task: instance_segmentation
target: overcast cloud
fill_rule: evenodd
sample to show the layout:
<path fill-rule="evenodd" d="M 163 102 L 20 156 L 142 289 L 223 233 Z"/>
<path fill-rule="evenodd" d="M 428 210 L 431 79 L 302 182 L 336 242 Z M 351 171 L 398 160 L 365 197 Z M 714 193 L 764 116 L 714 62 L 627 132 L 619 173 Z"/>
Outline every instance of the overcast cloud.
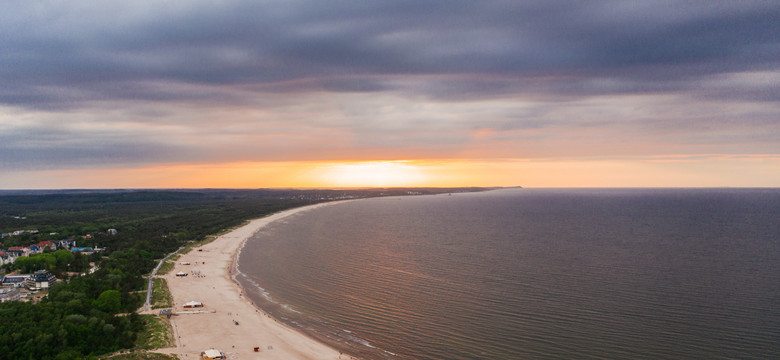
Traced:
<path fill-rule="evenodd" d="M 683 154 L 780 154 L 780 5 L 775 1 L 365 1 L 2 1 L 0 9 L 0 169 L 132 166 L 162 162 L 446 158 L 514 158 Z"/>

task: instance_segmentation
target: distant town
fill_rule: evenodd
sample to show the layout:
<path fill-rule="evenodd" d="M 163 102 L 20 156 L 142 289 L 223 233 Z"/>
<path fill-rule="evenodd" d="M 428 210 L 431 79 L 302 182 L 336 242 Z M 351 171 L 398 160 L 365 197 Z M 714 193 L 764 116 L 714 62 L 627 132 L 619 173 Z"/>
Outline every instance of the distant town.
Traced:
<path fill-rule="evenodd" d="M 45 291 L 49 289 L 58 279 L 51 271 L 45 270 L 37 270 L 32 273 L 26 274 L 13 271 L 5 275 L 0 276 L 0 302 L 15 301 L 37 301 L 46 295 Z M 102 252 L 103 248 L 89 246 L 79 247 L 74 237 L 52 241 L 46 240 L 27 246 L 12 246 L 5 249 L 0 249 L 0 268 L 7 270 L 14 269 L 12 265 L 20 258 L 27 258 L 39 254 L 46 254 L 64 251 L 86 256 Z M 20 236 L 24 234 L 36 234 L 40 232 L 35 229 L 19 230 L 7 233 L 0 233 L 0 239 Z M 104 233 L 111 237 L 119 232 L 115 229 L 110 228 Z M 93 261 L 85 273 L 93 273 L 97 268 Z M 85 272 L 66 272 L 66 276 L 80 276 Z M 92 233 L 81 236 L 81 238 L 88 239 L 94 238 Z M 17 219 L 25 219 L 25 217 L 13 216 Z M 49 236 L 56 236 L 58 233 L 50 233 Z"/>

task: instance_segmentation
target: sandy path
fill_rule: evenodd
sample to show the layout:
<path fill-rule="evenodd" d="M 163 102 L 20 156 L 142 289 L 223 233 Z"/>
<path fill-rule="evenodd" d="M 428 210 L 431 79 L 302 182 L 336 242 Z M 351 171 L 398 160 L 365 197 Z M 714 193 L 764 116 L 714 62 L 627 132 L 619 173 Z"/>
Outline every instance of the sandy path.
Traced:
<path fill-rule="evenodd" d="M 235 256 L 245 240 L 268 223 L 294 214 L 328 204 L 318 204 L 310 206 L 288 210 L 255 220 L 181 256 L 172 271 L 162 277 L 166 279 L 174 300 L 173 312 L 187 311 L 183 307 L 184 303 L 191 301 L 203 302 L 204 307 L 196 310 L 203 310 L 207 313 L 174 315 L 171 320 L 176 338 L 176 348 L 158 349 L 153 351 L 175 354 L 181 359 L 200 359 L 200 352 L 211 347 L 220 350 L 230 359 L 340 359 L 339 352 L 273 320 L 260 311 L 242 294 L 242 290 L 231 277 Z M 176 272 L 188 272 L 187 277 L 176 277 Z M 259 347 L 259 352 L 254 352 L 254 347 Z M 188 261 L 190 265 L 182 265 Z"/>

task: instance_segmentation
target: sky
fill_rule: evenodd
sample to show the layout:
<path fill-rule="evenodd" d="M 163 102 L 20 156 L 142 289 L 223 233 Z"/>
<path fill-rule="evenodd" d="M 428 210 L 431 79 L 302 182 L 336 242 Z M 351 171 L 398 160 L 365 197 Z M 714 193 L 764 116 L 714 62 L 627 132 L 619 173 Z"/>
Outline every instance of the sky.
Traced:
<path fill-rule="evenodd" d="M 0 189 L 121 188 L 444 186 L 608 187 L 779 187 L 780 181 L 780 7 L 777 1 L 499 1 L 365 0 L 301 1 L 295 0 L 135 1 L 0 1 Z"/>

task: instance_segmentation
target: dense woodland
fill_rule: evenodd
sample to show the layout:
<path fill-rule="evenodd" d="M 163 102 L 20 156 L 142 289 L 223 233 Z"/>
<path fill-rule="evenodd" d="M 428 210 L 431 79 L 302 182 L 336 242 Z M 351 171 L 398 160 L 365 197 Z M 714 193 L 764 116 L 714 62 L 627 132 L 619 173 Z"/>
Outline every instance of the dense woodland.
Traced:
<path fill-rule="evenodd" d="M 475 191 L 481 189 L 370 189 L 366 190 L 213 190 L 187 191 L 118 191 L 0 192 L 0 234 L 23 229 L 36 229 L 40 232 L 4 238 L 2 247 L 30 245 L 43 240 L 76 239 L 78 245 L 105 248 L 103 252 L 88 256 L 59 250 L 19 259 L 5 271 L 18 270 L 28 273 L 41 269 L 51 270 L 61 280 L 67 272 L 86 272 L 90 262 L 96 263 L 98 270 L 92 274 L 72 277 L 67 281 L 58 281 L 49 291 L 49 295 L 37 304 L 15 301 L 0 304 L 0 358 L 17 359 L 82 359 L 133 347 L 145 324 L 134 312 L 143 304 L 145 283 L 143 276 L 149 274 L 158 260 L 187 242 L 203 240 L 206 236 L 240 224 L 246 220 L 285 209 L 322 201 L 377 196 L 438 193 L 460 191 Z M 118 229 L 116 236 L 105 233 L 108 228 Z"/>

